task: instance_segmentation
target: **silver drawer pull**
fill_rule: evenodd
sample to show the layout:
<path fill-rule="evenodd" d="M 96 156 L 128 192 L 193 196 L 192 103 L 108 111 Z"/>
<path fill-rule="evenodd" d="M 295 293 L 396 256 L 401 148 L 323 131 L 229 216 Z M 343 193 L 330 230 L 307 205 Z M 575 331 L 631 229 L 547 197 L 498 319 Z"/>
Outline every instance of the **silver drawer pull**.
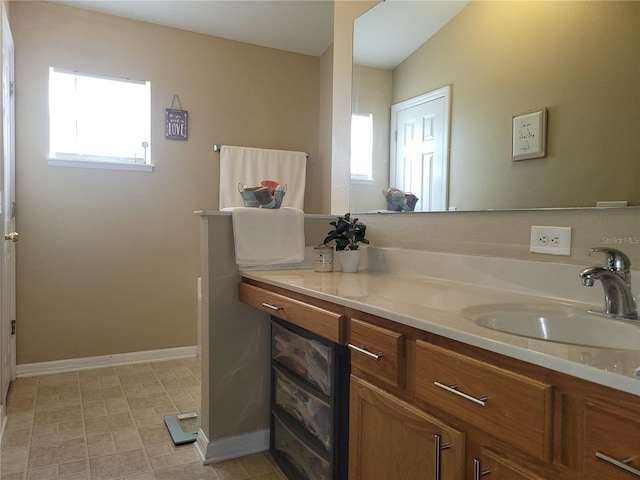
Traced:
<path fill-rule="evenodd" d="M 284 309 L 284 307 L 281 307 L 270 304 L 264 302 L 263 301 L 262 306 L 268 308 L 272 310 L 279 311 Z"/>
<path fill-rule="evenodd" d="M 441 480 L 442 460 L 442 451 L 451 448 L 451 444 L 447 443 L 443 444 L 441 436 L 436 434 L 435 437 L 435 480 Z"/>
<path fill-rule="evenodd" d="M 485 408 L 488 397 L 484 397 L 476 398 L 462 392 L 457 389 L 457 385 L 448 386 L 439 382 L 435 381 L 434 384 L 437 387 L 454 394 L 474 403 L 475 404 Z"/>
<path fill-rule="evenodd" d="M 633 475 L 640 478 L 640 470 L 634 468 L 630 466 L 631 460 L 630 458 L 621 460 L 617 460 L 604 454 L 600 452 L 596 452 L 595 455 L 598 459 L 600 459 Z"/>
<path fill-rule="evenodd" d="M 476 480 L 481 480 L 481 476 L 482 477 L 486 475 L 490 475 L 491 471 L 489 470 L 482 470 L 481 466 L 481 462 L 478 458 L 473 460 L 474 464 L 474 474 L 473 479 Z"/>
<path fill-rule="evenodd" d="M 375 353 L 371 352 L 366 349 L 366 346 L 363 345 L 359 347 L 349 343 L 348 346 L 351 349 L 368 356 L 376 360 L 380 360 L 384 355 L 381 351 L 381 353 Z"/>

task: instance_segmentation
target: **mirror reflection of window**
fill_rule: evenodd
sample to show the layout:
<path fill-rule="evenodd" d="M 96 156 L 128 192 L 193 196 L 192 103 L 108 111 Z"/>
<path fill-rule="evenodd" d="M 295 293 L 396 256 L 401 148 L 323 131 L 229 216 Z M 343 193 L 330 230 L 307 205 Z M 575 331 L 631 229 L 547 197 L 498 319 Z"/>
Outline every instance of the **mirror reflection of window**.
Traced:
<path fill-rule="evenodd" d="M 373 114 L 352 114 L 351 127 L 351 159 L 350 163 L 351 179 L 352 183 L 357 182 L 373 182 Z"/>

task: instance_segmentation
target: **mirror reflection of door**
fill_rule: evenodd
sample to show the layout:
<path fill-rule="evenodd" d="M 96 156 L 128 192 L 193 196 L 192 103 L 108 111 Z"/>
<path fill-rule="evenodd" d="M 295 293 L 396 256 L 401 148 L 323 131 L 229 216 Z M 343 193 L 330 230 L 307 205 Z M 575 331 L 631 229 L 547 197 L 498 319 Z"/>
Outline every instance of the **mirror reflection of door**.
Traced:
<path fill-rule="evenodd" d="M 414 211 L 447 211 L 448 181 L 449 110 L 450 87 L 446 87 L 397 104 L 392 106 L 392 127 L 391 146 L 390 179 L 391 186 L 408 193 L 412 193 L 419 198 Z"/>

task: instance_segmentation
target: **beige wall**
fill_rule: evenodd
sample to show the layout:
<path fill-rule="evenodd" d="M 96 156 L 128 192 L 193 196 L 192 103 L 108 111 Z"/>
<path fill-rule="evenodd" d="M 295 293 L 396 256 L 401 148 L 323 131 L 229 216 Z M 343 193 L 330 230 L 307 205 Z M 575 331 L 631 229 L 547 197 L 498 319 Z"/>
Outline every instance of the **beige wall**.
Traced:
<path fill-rule="evenodd" d="M 319 58 L 275 50 L 89 12 L 46 2 L 13 2 L 11 15 L 16 55 L 17 182 L 18 230 L 22 237 L 17 249 L 18 364 L 196 345 L 196 278 L 199 273 L 199 227 L 195 210 L 218 208 L 218 154 L 211 152 L 214 143 L 307 151 L 310 155 L 309 178 L 320 178 L 323 162 L 318 153 L 319 101 Z M 152 146 L 155 171 L 150 173 L 47 167 L 48 137 L 47 78 L 49 65 L 109 75 L 146 79 L 152 82 Z M 170 107 L 174 93 L 180 96 L 182 107 L 189 111 L 189 141 L 185 142 L 164 140 L 164 109 Z M 307 182 L 307 212 L 323 209 L 323 184 Z"/>
<path fill-rule="evenodd" d="M 575 207 L 592 206 L 603 200 L 627 200 L 630 205 L 640 205 L 640 134 L 640 96 L 638 92 L 640 37 L 640 5 L 636 2 L 512 2 L 474 1 L 394 71 L 394 103 L 452 84 L 451 141 L 449 205 L 461 210 L 569 206 Z M 549 110 L 547 158 L 511 162 L 511 116 L 543 107 Z"/>

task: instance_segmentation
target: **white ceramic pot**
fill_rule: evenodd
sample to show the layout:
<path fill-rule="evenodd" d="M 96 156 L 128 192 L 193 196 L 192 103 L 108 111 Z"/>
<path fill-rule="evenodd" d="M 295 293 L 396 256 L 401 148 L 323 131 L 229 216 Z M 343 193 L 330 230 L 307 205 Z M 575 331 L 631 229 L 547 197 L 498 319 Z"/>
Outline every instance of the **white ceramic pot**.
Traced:
<path fill-rule="evenodd" d="M 333 269 L 333 254 L 334 252 L 333 247 L 321 246 L 314 247 L 314 268 L 316 272 L 331 272 Z"/>
<path fill-rule="evenodd" d="M 336 254 L 338 257 L 341 267 L 342 272 L 349 273 L 355 273 L 358 271 L 361 257 L 361 250 L 360 249 L 356 250 L 347 250 L 337 251 Z"/>

